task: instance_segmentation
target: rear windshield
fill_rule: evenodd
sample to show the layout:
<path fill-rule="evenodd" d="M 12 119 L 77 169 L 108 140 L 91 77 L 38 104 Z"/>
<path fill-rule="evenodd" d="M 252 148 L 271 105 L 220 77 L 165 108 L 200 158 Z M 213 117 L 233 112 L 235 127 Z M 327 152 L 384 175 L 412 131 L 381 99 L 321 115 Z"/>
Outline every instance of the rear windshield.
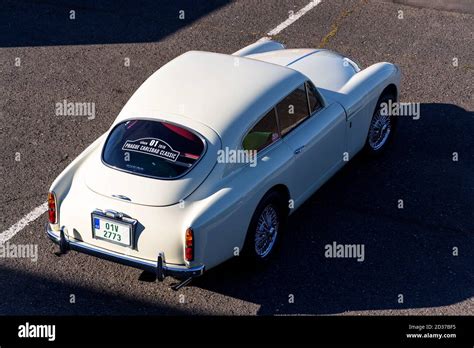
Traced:
<path fill-rule="evenodd" d="M 203 140 L 192 131 L 170 123 L 162 121 L 140 120 L 132 120 L 118 124 L 111 132 L 106 142 L 102 155 L 103 161 L 107 164 L 115 168 L 139 175 L 157 178 L 172 179 L 183 175 L 194 166 L 203 154 L 205 146 Z"/>

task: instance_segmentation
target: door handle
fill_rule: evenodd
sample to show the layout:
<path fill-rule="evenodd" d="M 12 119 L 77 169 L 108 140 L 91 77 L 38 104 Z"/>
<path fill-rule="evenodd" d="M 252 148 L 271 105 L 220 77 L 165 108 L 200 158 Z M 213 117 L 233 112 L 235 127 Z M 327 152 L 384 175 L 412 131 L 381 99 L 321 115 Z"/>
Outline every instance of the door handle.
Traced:
<path fill-rule="evenodd" d="M 305 145 L 304 145 L 302 146 L 301 146 L 295 150 L 294 151 L 295 156 L 296 154 L 300 154 L 303 150 L 305 147 Z"/>

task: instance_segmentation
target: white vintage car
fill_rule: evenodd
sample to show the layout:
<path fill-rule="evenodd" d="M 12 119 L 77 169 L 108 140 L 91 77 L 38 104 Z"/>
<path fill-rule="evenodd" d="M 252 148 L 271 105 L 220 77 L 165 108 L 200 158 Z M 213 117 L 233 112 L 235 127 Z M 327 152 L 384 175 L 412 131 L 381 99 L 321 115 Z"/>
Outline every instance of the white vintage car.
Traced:
<path fill-rule="evenodd" d="M 361 149 L 372 155 L 383 151 L 392 138 L 396 123 L 393 116 L 380 114 L 381 102 L 398 101 L 400 70 L 391 63 L 377 63 L 363 70 L 351 60 L 334 52 L 318 49 L 287 49 L 278 42 L 268 40 L 257 42 L 231 55 L 194 51 L 187 52 L 163 66 L 145 81 L 126 104 L 109 130 L 95 141 L 60 174 L 51 186 L 49 196 L 49 223 L 45 226 L 48 237 L 59 245 L 61 253 L 74 250 L 155 273 L 160 281 L 169 275 L 181 280 L 176 289 L 188 283 L 191 279 L 237 255 L 256 263 L 265 262 L 273 253 L 283 231 L 287 217 Z"/>

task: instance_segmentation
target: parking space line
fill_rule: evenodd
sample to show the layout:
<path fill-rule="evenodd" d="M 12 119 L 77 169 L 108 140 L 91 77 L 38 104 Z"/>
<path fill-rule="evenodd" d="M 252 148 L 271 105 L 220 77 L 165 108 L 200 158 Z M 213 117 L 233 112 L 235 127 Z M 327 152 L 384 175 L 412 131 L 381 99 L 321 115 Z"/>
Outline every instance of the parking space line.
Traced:
<path fill-rule="evenodd" d="M 43 214 L 48 210 L 48 206 L 47 201 L 31 211 L 22 218 L 8 229 L 0 234 L 0 245 L 6 242 L 13 237 L 20 231 L 26 227 L 29 223 L 35 220 Z"/>
<path fill-rule="evenodd" d="M 309 11 L 315 7 L 323 1 L 321 0 L 312 0 L 311 2 L 284 21 L 267 33 L 268 36 L 273 36 L 278 34 L 296 21 Z"/>

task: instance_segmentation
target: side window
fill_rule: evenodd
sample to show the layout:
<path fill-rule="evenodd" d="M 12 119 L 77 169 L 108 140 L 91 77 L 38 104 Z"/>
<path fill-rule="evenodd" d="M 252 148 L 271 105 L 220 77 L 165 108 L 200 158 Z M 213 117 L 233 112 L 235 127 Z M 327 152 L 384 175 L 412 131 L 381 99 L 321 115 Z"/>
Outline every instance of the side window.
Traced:
<path fill-rule="evenodd" d="M 296 127 L 300 123 L 306 119 L 309 115 L 308 105 L 305 84 L 303 84 L 300 86 L 276 105 L 277 113 L 281 131 L 282 136 L 286 134 Z"/>
<path fill-rule="evenodd" d="M 306 83 L 308 93 L 308 97 L 310 109 L 311 114 L 316 111 L 322 107 L 322 105 L 315 90 L 315 88 L 311 83 L 307 82 Z"/>
<path fill-rule="evenodd" d="M 243 150 L 255 150 L 259 151 L 266 147 L 278 139 L 279 137 L 277 122 L 276 117 L 275 110 L 276 109 L 272 108 L 249 132 L 245 137 L 243 141 Z"/>

